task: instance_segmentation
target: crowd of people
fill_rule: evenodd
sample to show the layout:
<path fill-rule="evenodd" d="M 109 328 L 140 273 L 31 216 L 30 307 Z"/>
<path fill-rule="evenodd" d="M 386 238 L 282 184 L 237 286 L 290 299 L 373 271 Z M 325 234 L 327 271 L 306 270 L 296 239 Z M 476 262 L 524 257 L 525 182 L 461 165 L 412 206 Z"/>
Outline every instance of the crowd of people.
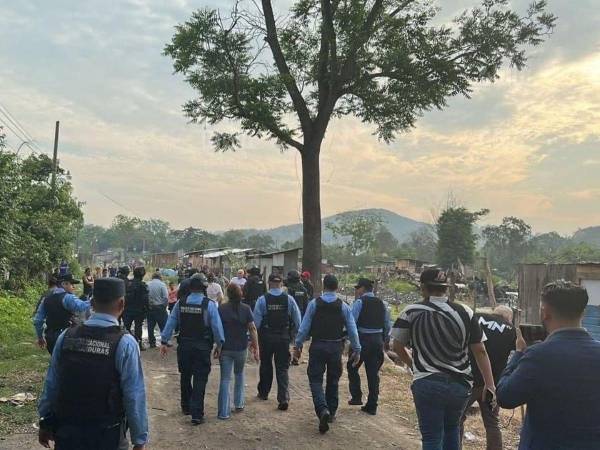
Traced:
<path fill-rule="evenodd" d="M 142 323 L 147 322 L 149 347 L 157 347 L 156 326 L 160 332 L 160 353 L 165 357 L 177 341 L 181 413 L 189 417 L 193 426 L 205 422 L 204 399 L 213 359 L 219 360 L 220 370 L 217 417 L 224 421 L 246 409 L 244 371 L 249 352 L 260 365 L 256 397 L 268 402 L 275 377 L 277 410 L 287 411 L 291 404 L 288 371 L 291 364 L 297 364 L 309 339 L 307 374 L 319 432 L 325 434 L 335 421 L 339 405 L 339 381 L 343 372 L 343 352 L 348 343 L 349 405 L 360 406 L 364 414 L 378 414 L 380 372 L 387 350 L 413 372 L 412 392 L 424 450 L 460 450 L 467 409 L 477 401 L 486 430 L 488 450 L 504 449 L 498 409 L 528 405 L 519 448 L 535 450 L 590 450 L 600 448 L 600 345 L 581 326 L 581 319 L 589 298 L 584 288 L 561 280 L 547 285 L 541 294 L 541 319 L 549 336 L 540 343 L 526 342 L 518 327 L 514 326 L 512 309 L 501 305 L 490 313 L 475 313 L 466 305 L 448 300 L 448 276 L 442 269 L 425 269 L 420 278 L 423 301 L 407 306 L 393 324 L 388 305 L 375 294 L 373 281 L 360 277 L 355 286 L 355 300 L 350 305 L 338 298 L 338 279 L 330 273 L 322 279 L 322 292 L 315 295 L 310 273 L 289 272 L 286 278 L 274 271 L 265 279 L 258 268 L 242 269 L 230 280 L 209 271 L 189 268 L 177 284 L 163 282 L 160 269 L 150 275 L 148 283 L 144 267 L 135 267 L 131 279 L 128 267 L 122 267 L 111 277 L 94 277 L 87 269 L 83 277 L 84 293 L 80 298 L 73 293 L 79 280 L 62 273 L 40 303 L 33 321 L 39 342 L 52 356 L 39 406 L 41 444 L 47 447 L 55 440 L 57 450 L 127 448 L 126 429 L 136 450 L 144 449 L 149 439 L 145 387 L 139 351 L 146 350 L 142 341 Z M 363 395 L 359 367 L 364 366 L 368 391 Z"/>

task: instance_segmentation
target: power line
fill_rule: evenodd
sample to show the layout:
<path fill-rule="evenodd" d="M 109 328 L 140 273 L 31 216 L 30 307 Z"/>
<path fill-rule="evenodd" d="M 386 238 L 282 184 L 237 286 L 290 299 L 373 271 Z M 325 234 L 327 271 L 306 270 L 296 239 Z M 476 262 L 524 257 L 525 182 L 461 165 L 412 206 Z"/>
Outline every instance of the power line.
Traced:
<path fill-rule="evenodd" d="M 31 150 L 36 151 L 31 145 L 32 143 L 39 151 L 43 152 L 43 149 L 38 145 L 36 141 L 32 136 L 20 123 L 10 112 L 7 108 L 0 103 L 0 111 L 17 130 L 20 133 L 24 136 L 24 138 L 18 135 L 15 131 L 11 129 L 11 130 L 22 142 L 26 142 L 26 144 Z M 12 128 L 8 124 L 3 122 L 8 128 Z"/>

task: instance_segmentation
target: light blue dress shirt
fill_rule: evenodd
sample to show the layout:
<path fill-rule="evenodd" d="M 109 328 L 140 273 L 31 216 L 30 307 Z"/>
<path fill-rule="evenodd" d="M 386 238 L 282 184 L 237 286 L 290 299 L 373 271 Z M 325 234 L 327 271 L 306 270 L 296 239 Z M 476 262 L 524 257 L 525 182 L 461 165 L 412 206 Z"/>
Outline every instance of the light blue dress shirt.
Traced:
<path fill-rule="evenodd" d="M 63 307 L 72 313 L 89 312 L 91 301 L 82 301 L 75 295 L 67 292 L 62 301 Z M 44 324 L 47 316 L 47 312 L 45 308 L 45 298 L 40 304 L 33 319 L 33 323 L 35 328 L 38 339 L 42 337 L 43 333 Z M 53 294 L 66 292 L 61 288 L 55 288 Z"/>
<path fill-rule="evenodd" d="M 384 340 L 389 339 L 389 335 L 391 330 L 391 320 L 389 308 L 386 302 L 384 302 L 385 311 L 384 328 L 375 329 L 365 328 L 358 326 L 358 332 L 362 334 L 370 334 L 383 333 Z M 358 299 L 356 299 L 352 305 L 352 313 L 355 320 L 357 323 L 359 317 L 362 310 L 362 306 L 364 302 L 369 301 L 370 298 L 374 298 L 375 296 L 373 292 L 366 292 Z"/>
<path fill-rule="evenodd" d="M 292 296 L 288 295 L 288 316 L 292 319 L 293 327 L 291 334 L 293 337 L 299 329 L 301 321 L 301 316 L 299 308 L 295 300 Z M 254 316 L 256 328 L 260 329 L 262 323 L 267 314 L 266 301 L 265 296 L 260 296 L 257 300 L 254 311 Z M 269 289 L 269 293 L 274 296 L 280 296 L 283 292 L 283 290 L 278 288 Z"/>
<path fill-rule="evenodd" d="M 297 348 L 301 348 L 303 344 L 309 337 L 313 319 L 316 309 L 316 299 L 312 299 L 308 305 L 295 341 Z M 342 301 L 342 310 L 345 320 L 346 328 L 352 349 L 356 353 L 360 353 L 361 347 L 356 324 L 354 317 L 349 306 Z M 337 293 L 324 291 L 321 297 L 326 303 L 331 303 L 337 300 Z"/>
<path fill-rule="evenodd" d="M 120 376 L 120 384 L 122 391 L 124 407 L 130 432 L 131 440 L 133 445 L 142 445 L 148 443 L 148 421 L 144 377 L 140 357 L 139 346 L 134 337 L 126 333 L 121 339 L 116 350 L 116 369 Z M 38 412 L 41 417 L 46 417 L 51 413 L 58 394 L 59 385 L 58 374 L 58 369 L 65 331 L 58 337 L 46 378 L 43 392 L 38 405 Z M 94 313 L 84 324 L 91 327 L 104 327 L 119 326 L 118 320 L 113 315 L 98 313 Z"/>
<path fill-rule="evenodd" d="M 225 340 L 222 322 L 218 311 L 218 307 L 216 303 L 212 301 L 208 301 L 207 314 L 203 315 L 206 326 L 210 326 L 212 330 L 214 340 L 220 347 L 224 342 Z M 161 342 L 164 346 L 169 342 L 175 329 L 178 328 L 180 320 L 180 302 L 178 301 L 175 305 L 170 315 L 161 335 Z M 187 304 L 198 305 L 202 304 L 204 299 L 204 295 L 200 293 L 191 293 L 187 298 Z"/>

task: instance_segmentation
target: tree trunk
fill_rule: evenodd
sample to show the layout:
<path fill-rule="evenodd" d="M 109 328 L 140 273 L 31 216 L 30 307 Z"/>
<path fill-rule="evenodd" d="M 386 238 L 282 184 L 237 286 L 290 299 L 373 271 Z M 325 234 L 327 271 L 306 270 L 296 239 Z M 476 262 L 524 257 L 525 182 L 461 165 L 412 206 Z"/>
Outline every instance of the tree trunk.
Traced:
<path fill-rule="evenodd" d="M 305 149 L 302 155 L 302 177 L 303 181 L 302 186 L 303 234 L 303 268 L 311 272 L 312 280 L 315 287 L 315 293 L 320 292 L 321 288 L 321 217 L 320 194 L 320 146 L 321 140 L 317 144 L 305 145 Z"/>

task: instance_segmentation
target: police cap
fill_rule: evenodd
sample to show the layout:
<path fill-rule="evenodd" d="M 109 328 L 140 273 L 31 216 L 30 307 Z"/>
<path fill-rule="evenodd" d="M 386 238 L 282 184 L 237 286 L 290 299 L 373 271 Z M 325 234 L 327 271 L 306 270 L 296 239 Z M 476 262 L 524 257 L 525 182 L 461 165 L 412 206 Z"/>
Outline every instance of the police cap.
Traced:
<path fill-rule="evenodd" d="M 104 303 L 109 303 L 125 296 L 125 283 L 121 278 L 112 278 L 100 278 L 95 280 L 94 285 L 93 297 L 95 302 Z"/>

